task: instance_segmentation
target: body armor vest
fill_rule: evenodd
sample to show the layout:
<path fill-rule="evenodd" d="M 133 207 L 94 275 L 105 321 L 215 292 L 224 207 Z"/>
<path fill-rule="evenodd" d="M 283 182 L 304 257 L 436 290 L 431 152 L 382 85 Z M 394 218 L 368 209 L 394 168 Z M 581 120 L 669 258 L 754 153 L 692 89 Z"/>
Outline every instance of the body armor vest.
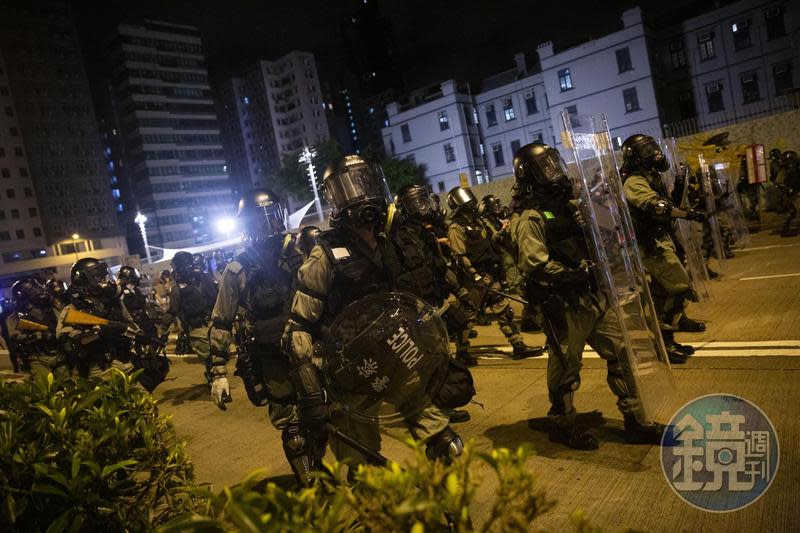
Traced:
<path fill-rule="evenodd" d="M 57 322 L 57 318 L 52 306 L 45 309 L 35 306 L 30 306 L 28 310 L 24 312 L 16 314 L 19 319 L 26 319 L 49 327 L 51 333 L 55 333 Z M 24 355 L 41 354 L 51 353 L 57 350 L 57 346 L 54 339 L 41 339 L 18 346 Z"/>
<path fill-rule="evenodd" d="M 288 308 L 290 304 L 293 290 L 293 274 L 285 269 L 281 268 L 282 236 L 275 236 L 255 246 L 251 245 L 241 254 L 237 257 L 237 261 L 243 266 L 246 274 L 246 285 L 244 297 L 240 301 L 240 305 L 248 311 L 248 321 L 253 322 L 271 320 L 288 314 Z"/>
<path fill-rule="evenodd" d="M 205 278 L 206 274 L 201 274 L 200 278 L 188 283 L 179 283 L 178 287 L 180 292 L 180 317 L 182 322 L 189 328 L 194 328 L 199 327 L 207 323 L 216 300 L 216 288 L 211 280 Z"/>
<path fill-rule="evenodd" d="M 481 272 L 486 272 L 494 274 L 496 270 L 502 263 L 502 258 L 491 239 L 486 234 L 486 230 L 477 218 L 471 221 L 463 216 L 457 215 L 453 220 L 452 224 L 457 224 L 463 227 L 465 232 L 466 240 L 467 255 L 470 261 L 477 270 Z"/>
<path fill-rule="evenodd" d="M 565 212 L 554 212 L 540 212 L 545 222 L 545 234 L 546 244 L 551 259 L 557 261 L 570 268 L 578 268 L 582 259 L 590 259 L 585 236 L 582 229 L 576 224 L 571 213 Z"/>
<path fill-rule="evenodd" d="M 386 267 L 384 263 L 386 243 L 379 242 L 376 259 L 367 256 L 360 246 L 356 244 L 357 237 L 350 235 L 347 230 L 335 228 L 321 234 L 318 243 L 324 251 L 334 271 L 334 282 L 327 299 L 323 319 L 323 325 L 330 325 L 339 311 L 351 303 L 369 294 L 390 289 L 391 283 L 386 271 Z"/>
<path fill-rule="evenodd" d="M 396 264 L 387 265 L 392 273 L 392 283 L 395 290 L 412 293 L 435 307 L 440 307 L 450 292 L 446 280 L 447 265 L 442 256 L 435 236 L 423 227 L 411 222 L 406 222 L 399 229 L 393 239 L 395 261 L 390 261 L 387 256 L 387 263 L 391 262 Z"/>
<path fill-rule="evenodd" d="M 660 219 L 653 216 L 653 214 L 645 210 L 635 207 L 632 203 L 628 202 L 629 211 L 630 211 L 637 242 L 646 249 L 654 249 L 656 240 L 668 236 L 671 230 L 671 226 L 669 218 Z M 669 196 L 663 183 L 659 178 L 656 182 L 648 178 L 648 183 L 655 193 L 662 199 L 669 200 Z M 647 177 L 643 172 L 641 175 Z"/>

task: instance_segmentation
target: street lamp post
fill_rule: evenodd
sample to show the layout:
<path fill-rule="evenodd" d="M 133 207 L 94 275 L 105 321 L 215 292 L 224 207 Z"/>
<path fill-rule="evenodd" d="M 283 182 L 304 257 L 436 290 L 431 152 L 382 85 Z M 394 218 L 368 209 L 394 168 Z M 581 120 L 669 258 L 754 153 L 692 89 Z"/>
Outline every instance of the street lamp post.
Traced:
<path fill-rule="evenodd" d="M 298 160 L 302 163 L 306 163 L 307 167 L 307 171 L 311 184 L 314 197 L 315 208 L 317 212 L 319 222 L 323 222 L 324 219 L 320 200 L 316 182 L 316 174 L 313 159 L 316 155 L 316 151 L 306 146 L 301 153 Z"/>
<path fill-rule="evenodd" d="M 80 237 L 81 236 L 77 233 L 73 233 L 71 236 L 73 241 L 73 245 L 76 258 L 76 263 L 79 259 L 79 258 L 77 242 Z"/>
<path fill-rule="evenodd" d="M 146 221 L 148 220 L 147 217 L 138 211 L 134 221 L 139 227 L 143 240 L 146 256 L 148 264 L 152 263 L 151 256 L 149 249 L 145 225 Z"/>

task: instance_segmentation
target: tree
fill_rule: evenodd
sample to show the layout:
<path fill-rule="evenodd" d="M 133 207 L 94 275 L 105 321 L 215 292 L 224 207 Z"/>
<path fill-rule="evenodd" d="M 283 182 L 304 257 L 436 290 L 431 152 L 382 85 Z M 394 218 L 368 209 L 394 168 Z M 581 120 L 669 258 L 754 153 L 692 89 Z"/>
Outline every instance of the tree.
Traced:
<path fill-rule="evenodd" d="M 416 184 L 422 185 L 426 185 L 425 174 L 425 166 L 417 164 L 406 159 L 386 158 L 381 162 L 383 171 L 390 189 L 394 194 L 404 186 Z"/>

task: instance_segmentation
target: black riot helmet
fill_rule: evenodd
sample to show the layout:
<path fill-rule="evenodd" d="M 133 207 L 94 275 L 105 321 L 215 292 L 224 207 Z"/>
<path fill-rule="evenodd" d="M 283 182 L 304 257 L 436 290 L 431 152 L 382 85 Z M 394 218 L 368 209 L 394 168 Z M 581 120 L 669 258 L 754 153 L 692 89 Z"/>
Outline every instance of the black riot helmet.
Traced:
<path fill-rule="evenodd" d="M 321 230 L 315 226 L 305 226 L 299 231 L 297 238 L 297 246 L 305 258 L 308 258 L 312 250 L 318 241 Z"/>
<path fill-rule="evenodd" d="M 554 192 L 571 194 L 572 190 L 567 172 L 567 166 L 557 149 L 541 143 L 531 143 L 520 148 L 514 156 L 514 177 L 516 181 L 515 187 L 519 189 L 525 188 L 550 195 Z"/>
<path fill-rule="evenodd" d="M 129 285 L 136 287 L 141 286 L 141 277 L 138 271 L 134 267 L 125 265 L 120 268 L 117 275 L 117 279 L 120 284 L 124 286 Z"/>
<path fill-rule="evenodd" d="M 496 196 L 491 194 L 483 197 L 481 201 L 481 212 L 485 214 L 500 217 L 503 212 L 503 206 L 501 200 Z"/>
<path fill-rule="evenodd" d="M 45 287 L 34 277 L 24 277 L 15 282 L 11 287 L 12 303 L 14 311 L 23 312 L 27 310 L 32 306 L 41 308 L 45 308 L 49 306 L 51 302 L 50 297 Z"/>
<path fill-rule="evenodd" d="M 200 253 L 194 253 L 193 256 L 195 263 L 200 269 L 204 273 L 206 269 L 206 258 L 204 254 Z"/>
<path fill-rule="evenodd" d="M 239 202 L 237 215 L 245 240 L 255 243 L 263 241 L 286 230 L 286 212 L 283 200 L 276 194 L 268 189 L 254 189 L 242 196 Z"/>
<path fill-rule="evenodd" d="M 623 167 L 626 170 L 621 173 L 628 176 L 635 169 L 641 169 L 646 171 L 659 173 L 668 171 L 671 165 L 656 141 L 652 137 L 642 134 L 635 134 L 624 141 L 622 145 Z"/>
<path fill-rule="evenodd" d="M 447 201 L 449 207 L 454 213 L 458 211 L 476 213 L 478 208 L 478 202 L 476 197 L 472 190 L 468 187 L 457 186 L 450 190 L 448 194 Z"/>
<path fill-rule="evenodd" d="M 65 282 L 56 278 L 51 278 L 46 281 L 45 286 L 52 298 L 57 299 L 63 301 L 66 299 L 67 288 Z"/>
<path fill-rule="evenodd" d="M 83 258 L 73 264 L 70 275 L 71 281 L 70 288 L 74 287 L 87 291 L 90 295 L 102 298 L 113 298 L 117 293 L 117 286 L 114 278 L 106 263 L 95 258 Z"/>
<path fill-rule="evenodd" d="M 780 160 L 782 156 L 782 152 L 778 148 L 774 148 L 770 150 L 769 155 L 769 159 L 772 160 Z"/>
<path fill-rule="evenodd" d="M 200 267 L 196 263 L 194 256 L 190 253 L 185 251 L 181 251 L 176 253 L 171 262 L 172 271 L 176 281 L 187 282 L 195 275 L 200 273 Z"/>
<path fill-rule="evenodd" d="M 428 220 L 435 214 L 436 208 L 427 187 L 415 184 L 402 187 L 396 197 L 397 202 L 407 216 L 420 220 Z"/>
<path fill-rule="evenodd" d="M 384 225 L 390 201 L 390 195 L 381 167 L 357 155 L 347 155 L 332 164 L 325 170 L 321 187 L 324 196 L 331 209 L 331 226 L 346 223 L 358 227 L 369 227 L 378 228 Z"/>
<path fill-rule="evenodd" d="M 783 152 L 782 157 L 784 163 L 790 165 L 797 166 L 800 162 L 797 152 L 791 150 Z"/>

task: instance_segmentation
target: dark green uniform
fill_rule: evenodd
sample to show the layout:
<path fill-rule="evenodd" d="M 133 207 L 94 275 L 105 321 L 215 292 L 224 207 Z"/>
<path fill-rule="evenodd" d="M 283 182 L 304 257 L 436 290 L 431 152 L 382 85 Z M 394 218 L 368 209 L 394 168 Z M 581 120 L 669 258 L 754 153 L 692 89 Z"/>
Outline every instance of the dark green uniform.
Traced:
<path fill-rule="evenodd" d="M 52 308 L 43 309 L 32 305 L 28 312 L 24 313 L 14 312 L 6 318 L 6 324 L 10 341 L 14 344 L 18 354 L 22 359 L 23 367 L 29 369 L 33 377 L 53 373 L 55 380 L 62 380 L 69 377 L 70 369 L 65 355 L 58 348 L 55 338 L 57 316 Z M 36 331 L 19 326 L 21 318 L 46 326 L 48 331 Z"/>
<path fill-rule="evenodd" d="M 582 353 L 586 342 L 607 362 L 607 382 L 618 399 L 617 404 L 622 414 L 633 415 L 633 404 L 622 376 L 619 361 L 626 350 L 617 317 L 595 285 L 592 277 L 584 268 L 589 255 L 583 233 L 566 206 L 562 212 L 540 211 L 530 208 L 512 216 L 509 230 L 517 252 L 517 265 L 521 274 L 526 279 L 527 298 L 541 306 L 542 313 L 557 338 L 548 333 L 549 355 L 547 377 L 549 395 L 552 406 L 549 414 L 556 418 L 557 423 L 566 428 L 574 425 L 575 411 L 573 404 L 574 392 L 579 388 Z"/>
<path fill-rule="evenodd" d="M 174 320 L 178 318 L 183 332 L 188 338 L 190 347 L 204 364 L 208 358 L 210 351 L 208 336 L 208 330 L 211 313 L 216 301 L 218 292 L 217 283 L 211 273 L 200 273 L 196 278 L 189 281 L 178 281 L 171 287 L 169 295 L 169 306 L 160 323 L 162 330 L 167 331 Z"/>

